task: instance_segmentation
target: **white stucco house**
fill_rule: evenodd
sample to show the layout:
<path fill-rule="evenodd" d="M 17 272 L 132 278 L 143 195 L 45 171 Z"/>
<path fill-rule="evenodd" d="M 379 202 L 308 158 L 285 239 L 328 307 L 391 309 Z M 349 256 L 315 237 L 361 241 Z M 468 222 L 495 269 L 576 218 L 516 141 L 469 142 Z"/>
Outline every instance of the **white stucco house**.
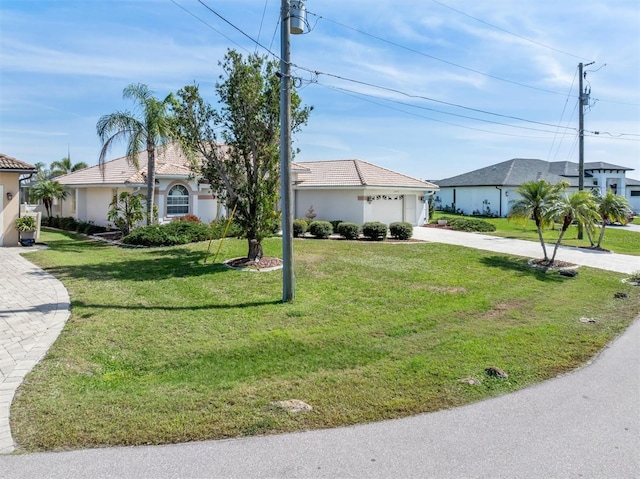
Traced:
<path fill-rule="evenodd" d="M 338 160 L 334 161 L 297 162 L 292 165 L 292 179 L 294 191 L 294 216 L 303 218 L 312 206 L 319 220 L 342 220 L 361 224 L 367 221 L 380 221 L 387 224 L 394 221 L 406 221 L 416 225 L 427 221 L 428 210 L 425 198 L 437 190 L 438 186 L 359 160 Z M 146 173 L 147 155 L 145 151 L 138 154 L 139 169 L 133 168 L 124 156 L 107 162 L 102 167 L 94 166 L 55 178 L 71 193 L 66 199 L 54 205 L 53 215 L 70 216 L 83 221 L 90 221 L 98 225 L 108 225 L 107 215 L 113 196 L 124 191 L 146 194 Z M 156 152 L 156 185 L 154 203 L 158 208 L 159 221 L 164 222 L 191 213 L 207 223 L 227 214 L 223 205 L 219 203 L 214 191 L 192 172 L 186 157 L 176 145 L 169 145 Z"/>
<path fill-rule="evenodd" d="M 452 209 L 468 214 L 482 214 L 488 211 L 495 216 L 506 217 L 510 210 L 510 201 L 517 198 L 516 188 L 526 181 L 544 179 L 554 184 L 563 180 L 570 184 L 569 191 L 577 191 L 579 182 L 578 172 L 579 164 L 567 161 L 552 162 L 536 159 L 525 159 L 517 158 L 435 182 L 441 188 L 434 198 L 436 209 Z M 628 178 L 626 173 L 635 169 L 602 162 L 584 163 L 584 188 L 602 192 L 610 189 L 615 193 L 628 199 L 634 213 L 640 212 L 640 181 Z"/>
<path fill-rule="evenodd" d="M 303 218 L 312 206 L 317 219 L 329 221 L 340 220 L 361 224 L 371 221 L 377 221 L 387 224 L 403 220 L 417 226 L 428 222 L 428 213 L 427 198 L 439 189 L 435 184 L 410 177 L 358 159 L 347 160 L 300 162 L 295 164 L 294 187 L 294 217 Z"/>

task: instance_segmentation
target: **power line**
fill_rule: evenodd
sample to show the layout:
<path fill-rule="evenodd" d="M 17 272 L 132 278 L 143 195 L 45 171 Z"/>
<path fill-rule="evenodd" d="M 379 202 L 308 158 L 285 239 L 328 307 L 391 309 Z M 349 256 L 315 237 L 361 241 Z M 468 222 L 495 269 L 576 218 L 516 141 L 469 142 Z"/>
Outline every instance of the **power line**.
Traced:
<path fill-rule="evenodd" d="M 573 54 L 542 43 L 510 31 L 503 28 L 495 25 L 473 16 L 455 8 L 445 4 L 437 0 L 432 0 L 432 2 L 451 10 L 461 15 L 465 16 L 483 24 L 503 32 L 537 45 L 577 59 L 584 60 L 589 60 L 582 57 Z"/>
<path fill-rule="evenodd" d="M 249 53 L 249 50 L 245 48 L 208 23 L 198 16 L 190 11 L 186 8 L 181 5 L 174 0 L 170 0 L 173 4 L 177 6 L 190 15 L 217 33 L 232 43 L 248 53 Z"/>
<path fill-rule="evenodd" d="M 548 133 L 558 133 L 555 131 L 510 124 L 464 115 L 454 113 L 423 106 L 407 103 L 392 99 L 376 97 L 372 95 L 343 88 L 317 83 L 320 86 L 342 92 L 353 97 L 363 97 L 376 98 L 388 102 L 423 110 L 431 111 L 437 113 L 496 125 L 519 129 Z M 479 131 L 527 138 L 535 138 L 530 136 L 508 134 L 474 128 L 454 123 L 443 121 L 409 112 L 401 109 L 391 107 L 380 103 L 365 99 L 363 100 L 381 106 L 410 114 L 438 122 L 444 123 L 463 128 L 468 128 Z M 570 128 L 566 128 L 569 130 L 577 130 Z"/>
<path fill-rule="evenodd" d="M 315 70 L 291 63 L 292 66 L 312 74 L 316 77 L 322 75 L 357 84 L 395 93 L 404 96 L 438 103 L 475 112 L 498 117 L 555 128 L 570 130 L 571 128 L 553 124 L 526 119 L 514 116 L 501 114 L 444 101 L 420 95 L 412 94 L 396 89 L 346 77 L 339 75 Z M 198 2 L 223 21 L 278 60 L 281 60 L 280 57 L 227 19 L 201 0 L 198 0 Z M 235 44 L 239 46 L 238 44 L 193 14 L 173 0 L 170 0 L 175 4 Z M 241 47 L 244 50 L 248 52 L 247 48 Z"/>
<path fill-rule="evenodd" d="M 307 14 L 313 15 L 317 17 L 340 26 L 344 28 L 349 29 L 358 33 L 405 50 L 443 63 L 461 69 L 503 82 L 534 90 L 542 92 L 549 93 L 556 95 L 565 95 L 562 93 L 529 85 L 497 76 L 455 63 L 420 51 L 381 37 L 372 34 L 327 18 L 323 16 L 307 11 Z"/>

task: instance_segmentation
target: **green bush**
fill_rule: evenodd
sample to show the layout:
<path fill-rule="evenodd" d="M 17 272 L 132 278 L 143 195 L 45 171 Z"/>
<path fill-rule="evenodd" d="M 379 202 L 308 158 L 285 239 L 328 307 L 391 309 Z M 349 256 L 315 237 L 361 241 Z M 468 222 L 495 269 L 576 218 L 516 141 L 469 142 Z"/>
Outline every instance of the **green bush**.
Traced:
<path fill-rule="evenodd" d="M 391 236 L 396 239 L 403 240 L 407 240 L 411 238 L 413 234 L 413 227 L 410 223 L 406 222 L 394 222 L 389 225 L 389 231 Z"/>
<path fill-rule="evenodd" d="M 387 232 L 387 225 L 379 222 L 365 222 L 362 227 L 363 236 L 369 239 L 376 241 L 382 241 L 386 238 Z"/>
<path fill-rule="evenodd" d="M 329 237 L 333 233 L 333 229 L 331 223 L 324 221 L 313 221 L 309 226 L 309 230 L 310 234 L 317 238 L 325 239 Z"/>
<path fill-rule="evenodd" d="M 342 224 L 342 220 L 332 220 L 330 222 L 332 226 L 332 231 L 337 233 L 338 231 L 338 226 L 341 222 Z"/>
<path fill-rule="evenodd" d="M 217 220 L 211 223 L 210 227 L 211 229 L 211 234 L 213 239 L 218 239 L 222 238 L 225 234 L 226 229 L 226 237 L 234 237 L 238 238 L 243 236 L 244 232 L 241 226 L 234 221 L 233 220 L 229 226 L 228 223 L 228 219 L 220 219 L 222 220 Z"/>
<path fill-rule="evenodd" d="M 492 224 L 484 220 L 478 219 L 459 217 L 443 217 L 442 219 L 446 219 L 448 224 L 453 230 L 469 232 L 491 232 L 496 231 L 496 227 Z"/>
<path fill-rule="evenodd" d="M 205 224 L 188 221 L 177 221 L 162 225 L 150 225 L 137 228 L 121 240 L 125 244 L 149 246 L 169 246 L 204 241 L 209 239 L 211 232 L 210 226 Z"/>
<path fill-rule="evenodd" d="M 299 237 L 303 235 L 307 231 L 308 227 L 308 223 L 307 223 L 306 219 L 295 219 L 292 226 L 293 228 L 293 234 L 295 237 Z"/>
<path fill-rule="evenodd" d="M 353 240 L 358 239 L 360 231 L 360 226 L 354 223 L 344 222 L 340 222 L 337 227 L 337 233 L 349 240 Z"/>

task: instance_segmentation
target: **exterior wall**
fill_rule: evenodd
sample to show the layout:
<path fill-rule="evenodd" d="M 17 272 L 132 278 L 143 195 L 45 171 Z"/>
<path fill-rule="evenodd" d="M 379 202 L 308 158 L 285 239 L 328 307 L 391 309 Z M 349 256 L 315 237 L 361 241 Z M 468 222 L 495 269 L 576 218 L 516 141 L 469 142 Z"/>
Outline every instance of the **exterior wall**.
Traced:
<path fill-rule="evenodd" d="M 362 224 L 366 206 L 366 201 L 359 201 L 357 196 L 363 196 L 364 193 L 362 189 L 358 190 L 355 189 L 351 190 L 294 190 L 294 218 L 304 218 L 312 205 L 316 216 L 316 220 L 330 221 L 337 220 Z"/>
<path fill-rule="evenodd" d="M 610 189 L 617 195 L 626 196 L 626 176 L 624 170 L 589 170 L 589 172 L 593 177 L 593 179 L 589 179 L 585 178 L 585 186 L 589 180 L 603 191 Z"/>
<path fill-rule="evenodd" d="M 506 216 L 510 208 L 508 202 L 514 198 L 514 187 L 500 187 L 500 190 L 494 186 L 479 186 L 477 187 L 442 187 L 434 196 L 436 209 L 440 210 L 444 207 L 453 207 L 458 210 L 467 215 L 472 215 L 474 211 L 478 214 L 483 214 L 488 208 L 494 216 Z"/>
<path fill-rule="evenodd" d="M 0 172 L 0 246 L 14 246 L 18 245 L 19 237 L 18 231 L 15 229 L 14 222 L 19 213 L 19 204 L 20 200 L 19 189 L 19 179 L 20 175 L 17 173 Z M 7 197 L 7 193 L 11 193 L 14 195 L 10 201 Z"/>
<path fill-rule="evenodd" d="M 317 219 L 326 221 L 339 220 L 361 224 L 371 221 L 377 221 L 387 224 L 400 221 L 406 221 L 414 225 L 422 224 L 427 221 L 428 208 L 425 202 L 420 199 L 425 193 L 421 191 L 400 192 L 396 190 L 382 189 L 358 189 L 342 190 L 338 189 L 316 190 L 295 190 L 294 211 L 294 218 L 304 218 L 312 205 Z"/>
<path fill-rule="evenodd" d="M 636 215 L 640 215 L 640 186 L 628 186 L 626 189 L 626 197 L 630 204 L 632 210 Z"/>

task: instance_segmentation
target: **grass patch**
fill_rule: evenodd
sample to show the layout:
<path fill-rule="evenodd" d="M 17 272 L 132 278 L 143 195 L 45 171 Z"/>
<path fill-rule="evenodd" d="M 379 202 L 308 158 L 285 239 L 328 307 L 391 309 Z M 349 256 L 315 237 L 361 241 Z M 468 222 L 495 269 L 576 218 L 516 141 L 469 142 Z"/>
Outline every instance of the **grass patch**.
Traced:
<path fill-rule="evenodd" d="M 581 267 L 579 276 L 571 279 L 527 267 L 525 259 L 440 244 L 423 243 L 393 244 L 365 242 L 295 241 L 296 302 L 281 304 L 282 272 L 250 273 L 226 269 L 222 264 L 203 264 L 207 243 L 155 249 L 120 249 L 61 233 L 43 232 L 49 250 L 30 253 L 29 259 L 61 279 L 71 294 L 72 313 L 66 327 L 43 361 L 26 377 L 12 405 L 11 424 L 15 439 L 23 450 L 51 450 L 112 445 L 156 444 L 332 427 L 398 417 L 457 406 L 515 390 L 552 377 L 584 363 L 624 329 L 640 311 L 640 289 L 620 282 L 622 275 Z M 313 406 L 313 412 L 291 415 L 271 405 L 273 401 L 298 398 Z M 246 241 L 224 240 L 218 261 L 246 254 Z M 507 380 L 487 378 L 483 370 L 494 365 L 510 373 Z M 278 256 L 282 248 L 278 238 L 264 241 L 265 255 Z M 457 380 L 473 375 L 483 382 L 474 387 Z M 597 318 L 597 324 L 583 324 L 578 319 L 584 316 Z M 613 299 L 614 292 L 628 292 L 628 299 Z"/>
<path fill-rule="evenodd" d="M 619 254 L 640 255 L 640 233 L 622 229 L 618 227 L 606 227 L 601 247 Z M 534 221 L 530 221 L 526 224 L 520 223 L 503 218 L 482 218 L 496 227 L 496 231 L 487 233 L 495 236 L 539 242 L 538 236 Z M 577 227 L 571 225 L 564 236 L 561 244 L 565 246 L 589 247 L 590 243 L 585 233 L 582 240 L 579 240 Z M 560 231 L 560 223 L 553 228 L 545 229 L 542 234 L 546 242 L 553 244 L 557 241 Z M 441 217 L 453 217 L 457 216 L 449 213 L 437 212 L 434 218 L 436 220 Z M 597 230 L 594 240 L 598 238 L 599 230 Z M 457 215 L 462 219 L 468 217 Z"/>

